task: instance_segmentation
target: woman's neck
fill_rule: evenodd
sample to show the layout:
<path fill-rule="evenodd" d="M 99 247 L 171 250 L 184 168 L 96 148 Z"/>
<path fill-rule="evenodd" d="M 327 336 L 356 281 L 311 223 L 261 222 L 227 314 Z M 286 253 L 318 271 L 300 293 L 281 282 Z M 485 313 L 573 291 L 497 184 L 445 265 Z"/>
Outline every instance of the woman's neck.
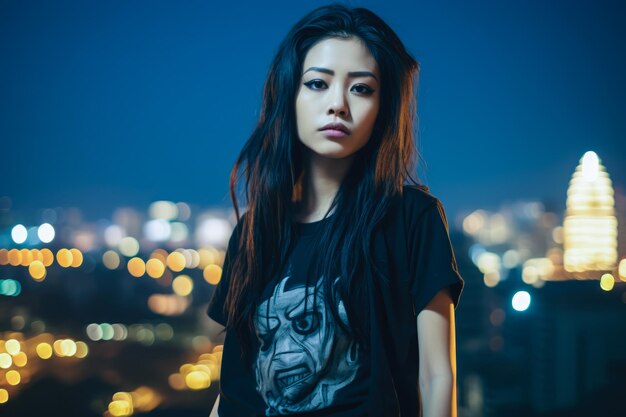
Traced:
<path fill-rule="evenodd" d="M 330 207 L 335 196 L 353 160 L 353 155 L 347 158 L 337 159 L 323 157 L 309 151 L 305 161 L 305 174 L 303 178 L 303 198 L 299 205 L 296 216 L 297 220 L 301 222 L 312 222 L 322 219 Z"/>

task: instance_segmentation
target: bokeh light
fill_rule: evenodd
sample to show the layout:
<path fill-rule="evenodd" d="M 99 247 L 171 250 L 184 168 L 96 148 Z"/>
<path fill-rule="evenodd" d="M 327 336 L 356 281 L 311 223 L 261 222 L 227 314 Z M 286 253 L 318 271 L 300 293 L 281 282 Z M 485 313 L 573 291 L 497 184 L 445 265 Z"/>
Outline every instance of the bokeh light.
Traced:
<path fill-rule="evenodd" d="M 57 253 L 56 258 L 57 262 L 61 267 L 66 268 L 71 266 L 73 261 L 73 256 L 71 252 L 67 249 L 63 248 L 57 251 Z"/>
<path fill-rule="evenodd" d="M 211 264 L 205 267 L 203 271 L 203 277 L 209 284 L 216 285 L 220 282 L 221 277 L 222 273 L 222 269 L 219 265 Z"/>
<path fill-rule="evenodd" d="M 514 294 L 512 301 L 512 307 L 517 311 L 524 311 L 528 309 L 531 303 L 531 299 L 530 294 L 526 291 L 519 291 Z"/>
<path fill-rule="evenodd" d="M 175 293 L 180 296 L 187 296 L 192 292 L 193 288 L 193 282 L 188 275 L 180 275 L 174 279 L 172 284 L 172 288 Z"/>
<path fill-rule="evenodd" d="M 41 261 L 35 261 L 31 262 L 28 268 L 29 268 L 29 273 L 33 279 L 37 280 L 39 281 L 44 279 L 46 275 L 46 268 Z"/>
<path fill-rule="evenodd" d="M 613 275 L 609 273 L 606 273 L 601 276 L 600 282 L 600 286 L 602 290 L 606 291 L 610 291 L 614 288 L 615 282 Z"/>
<path fill-rule="evenodd" d="M 37 230 L 37 234 L 40 241 L 44 243 L 49 243 L 53 240 L 55 236 L 55 232 L 54 228 L 51 224 L 47 223 L 42 223 Z"/>
<path fill-rule="evenodd" d="M 162 277 L 165 270 L 165 266 L 163 262 L 159 259 L 155 258 L 150 258 L 146 263 L 146 271 L 149 276 L 156 279 Z"/>
<path fill-rule="evenodd" d="M 13 386 L 18 385 L 21 381 L 21 374 L 16 370 L 9 370 L 5 375 L 5 379 L 8 384 Z"/>
<path fill-rule="evenodd" d="M 130 274 L 135 277 L 140 277 L 144 275 L 146 271 L 146 266 L 144 262 L 141 258 L 135 257 L 128 261 L 127 268 Z"/>
<path fill-rule="evenodd" d="M 42 359 L 49 359 L 52 355 L 53 352 L 52 347 L 49 343 L 41 342 L 43 343 L 39 343 L 36 347 L 36 352 L 38 356 Z"/>
<path fill-rule="evenodd" d="M 175 272 L 179 272 L 183 270 L 186 264 L 186 260 L 184 256 L 181 252 L 175 251 L 167 255 L 167 265 L 169 269 Z"/>
<path fill-rule="evenodd" d="M 69 250 L 72 255 L 72 261 L 71 266 L 75 268 L 79 267 L 82 265 L 83 261 L 83 256 L 82 252 L 78 249 L 77 248 L 73 248 Z"/>
<path fill-rule="evenodd" d="M 16 244 L 21 244 L 25 242 L 27 238 L 27 231 L 26 227 L 21 224 L 17 224 L 12 228 L 11 233 L 11 237 Z"/>
<path fill-rule="evenodd" d="M 125 237 L 120 240 L 118 247 L 120 253 L 127 257 L 132 257 L 136 256 L 139 251 L 139 243 L 135 238 L 131 237 Z"/>
<path fill-rule="evenodd" d="M 18 340 L 14 339 L 10 339 L 5 342 L 5 346 L 4 347 L 7 353 L 14 356 L 18 354 L 21 350 L 20 343 Z"/>
<path fill-rule="evenodd" d="M 104 265 L 107 269 L 113 270 L 117 269 L 120 265 L 120 258 L 116 251 L 111 250 L 107 250 L 102 256 L 102 261 Z"/>

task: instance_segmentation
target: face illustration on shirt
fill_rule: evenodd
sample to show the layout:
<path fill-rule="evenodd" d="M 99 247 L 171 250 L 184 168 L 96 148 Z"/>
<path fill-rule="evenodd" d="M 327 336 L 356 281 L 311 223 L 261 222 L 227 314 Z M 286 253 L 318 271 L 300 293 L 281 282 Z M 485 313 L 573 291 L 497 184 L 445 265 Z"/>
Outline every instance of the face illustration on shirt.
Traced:
<path fill-rule="evenodd" d="M 358 349 L 356 343 L 350 342 L 339 326 L 334 322 L 331 312 L 325 308 L 322 278 L 305 295 L 305 286 L 299 286 L 286 291 L 285 287 L 290 277 L 286 275 L 277 286 L 271 297 L 260 305 L 256 312 L 257 336 L 261 345 L 256 363 L 257 390 L 268 405 L 266 412 L 268 416 L 286 413 L 310 411 L 328 406 L 332 403 L 336 391 L 350 383 L 355 377 L 357 368 L 355 364 L 358 358 Z M 338 307 L 342 321 L 348 325 L 347 315 L 343 304 L 340 300 Z M 308 297 L 306 312 L 304 309 L 305 297 Z M 313 291 L 317 291 L 314 307 Z"/>

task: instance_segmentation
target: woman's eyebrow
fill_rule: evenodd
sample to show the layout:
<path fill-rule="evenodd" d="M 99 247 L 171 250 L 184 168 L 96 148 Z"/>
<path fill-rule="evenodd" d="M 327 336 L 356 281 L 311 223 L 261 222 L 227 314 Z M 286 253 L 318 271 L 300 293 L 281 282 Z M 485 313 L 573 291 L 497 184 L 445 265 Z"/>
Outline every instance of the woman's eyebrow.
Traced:
<path fill-rule="evenodd" d="M 378 81 L 377 77 L 371 72 L 367 71 L 356 71 L 354 72 L 348 72 L 348 76 L 351 77 L 359 77 L 370 76 L 377 80 Z M 332 70 L 320 67 L 311 67 L 306 70 L 303 74 L 310 71 L 315 71 L 329 74 L 330 75 L 334 75 L 334 71 Z"/>

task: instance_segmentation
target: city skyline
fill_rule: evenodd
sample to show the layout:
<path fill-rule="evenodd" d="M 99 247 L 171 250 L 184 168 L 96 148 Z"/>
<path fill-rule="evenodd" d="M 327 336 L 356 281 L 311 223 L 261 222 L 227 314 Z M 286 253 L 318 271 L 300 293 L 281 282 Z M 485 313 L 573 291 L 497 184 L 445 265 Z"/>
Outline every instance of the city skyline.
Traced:
<path fill-rule="evenodd" d="M 229 206 L 228 177 L 234 160 L 257 121 L 264 78 L 278 43 L 298 17 L 322 2 L 299 4 L 276 1 L 261 9 L 256 3 L 221 4 L 217 9 L 204 2 L 189 2 L 182 5 L 164 1 L 94 2 L 61 1 L 30 7 L 25 2 L 5 1 L 0 19 L 0 55 L 6 58 L 0 69 L 0 133 L 5 147 L 0 155 L 1 195 L 10 197 L 14 208 L 19 212 L 54 207 L 79 207 L 89 220 L 110 217 L 115 206 L 146 207 L 155 200 L 183 201 L 200 207 Z M 618 188 L 626 185 L 626 170 L 621 168 L 626 151 L 624 105 L 626 56 L 623 52 L 625 5 L 620 2 L 569 1 L 568 7 L 537 1 L 522 4 L 490 1 L 433 3 L 364 1 L 346 3 L 371 8 L 390 23 L 421 65 L 418 98 L 418 145 L 423 157 L 419 175 L 452 216 L 481 207 L 495 209 L 504 201 L 539 199 L 564 210 L 566 185 L 580 155 L 592 149 L 599 155 Z"/>

